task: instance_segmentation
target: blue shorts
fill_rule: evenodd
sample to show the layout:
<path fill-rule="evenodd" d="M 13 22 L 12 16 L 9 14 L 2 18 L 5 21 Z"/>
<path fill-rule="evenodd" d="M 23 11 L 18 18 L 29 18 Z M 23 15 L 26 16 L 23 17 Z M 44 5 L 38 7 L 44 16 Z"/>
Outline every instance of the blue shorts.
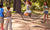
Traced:
<path fill-rule="evenodd" d="M 44 14 L 48 14 L 48 11 L 44 11 Z"/>

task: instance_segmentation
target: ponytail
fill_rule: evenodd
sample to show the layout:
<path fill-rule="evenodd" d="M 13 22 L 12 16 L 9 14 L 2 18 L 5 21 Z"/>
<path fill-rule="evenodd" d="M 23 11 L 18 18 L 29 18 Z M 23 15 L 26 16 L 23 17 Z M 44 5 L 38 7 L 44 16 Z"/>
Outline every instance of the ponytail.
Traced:
<path fill-rule="evenodd" d="M 32 5 L 33 4 L 29 1 L 26 1 L 30 4 L 28 5 Z"/>

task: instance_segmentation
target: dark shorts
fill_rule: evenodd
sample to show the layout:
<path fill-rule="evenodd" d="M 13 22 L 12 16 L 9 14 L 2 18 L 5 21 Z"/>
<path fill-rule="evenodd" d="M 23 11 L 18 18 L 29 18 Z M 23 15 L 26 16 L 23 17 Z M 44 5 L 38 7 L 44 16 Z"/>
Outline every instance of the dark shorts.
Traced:
<path fill-rule="evenodd" d="M 0 23 L 4 23 L 4 18 L 2 17 L 0 17 Z"/>
<path fill-rule="evenodd" d="M 44 14 L 48 14 L 48 11 L 44 11 Z"/>

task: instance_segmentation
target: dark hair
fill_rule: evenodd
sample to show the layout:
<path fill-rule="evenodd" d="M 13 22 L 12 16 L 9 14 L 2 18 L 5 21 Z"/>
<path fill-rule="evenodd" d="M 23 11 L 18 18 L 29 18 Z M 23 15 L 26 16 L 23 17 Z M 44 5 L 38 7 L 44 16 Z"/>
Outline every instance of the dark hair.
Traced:
<path fill-rule="evenodd" d="M 4 7 L 3 6 L 3 4 L 0 4 L 0 8 Z"/>
<path fill-rule="evenodd" d="M 43 2 L 46 3 L 47 7 L 48 5 L 48 3 L 47 2 Z"/>
<path fill-rule="evenodd" d="M 47 5 L 49 9 L 48 3 L 47 2 L 43 2 L 46 3 L 46 7 Z M 45 4 L 44 5 L 45 7 Z"/>
<path fill-rule="evenodd" d="M 10 7 L 7 7 L 7 9 L 10 9 Z"/>

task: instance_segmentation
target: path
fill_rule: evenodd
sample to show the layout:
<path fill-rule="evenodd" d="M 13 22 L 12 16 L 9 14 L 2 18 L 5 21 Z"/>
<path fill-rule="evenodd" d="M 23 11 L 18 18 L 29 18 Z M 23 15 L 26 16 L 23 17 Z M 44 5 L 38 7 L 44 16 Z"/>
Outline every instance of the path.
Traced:
<path fill-rule="evenodd" d="M 32 18 L 30 18 L 27 16 L 23 16 L 25 20 L 24 21 L 21 17 L 21 15 L 17 14 L 12 14 L 12 29 L 15 30 L 50 30 L 50 23 L 41 23 L 42 19 L 42 17 L 38 18 L 40 16 L 36 15 L 32 15 Z M 5 26 L 6 19 L 5 17 L 4 28 Z"/>

